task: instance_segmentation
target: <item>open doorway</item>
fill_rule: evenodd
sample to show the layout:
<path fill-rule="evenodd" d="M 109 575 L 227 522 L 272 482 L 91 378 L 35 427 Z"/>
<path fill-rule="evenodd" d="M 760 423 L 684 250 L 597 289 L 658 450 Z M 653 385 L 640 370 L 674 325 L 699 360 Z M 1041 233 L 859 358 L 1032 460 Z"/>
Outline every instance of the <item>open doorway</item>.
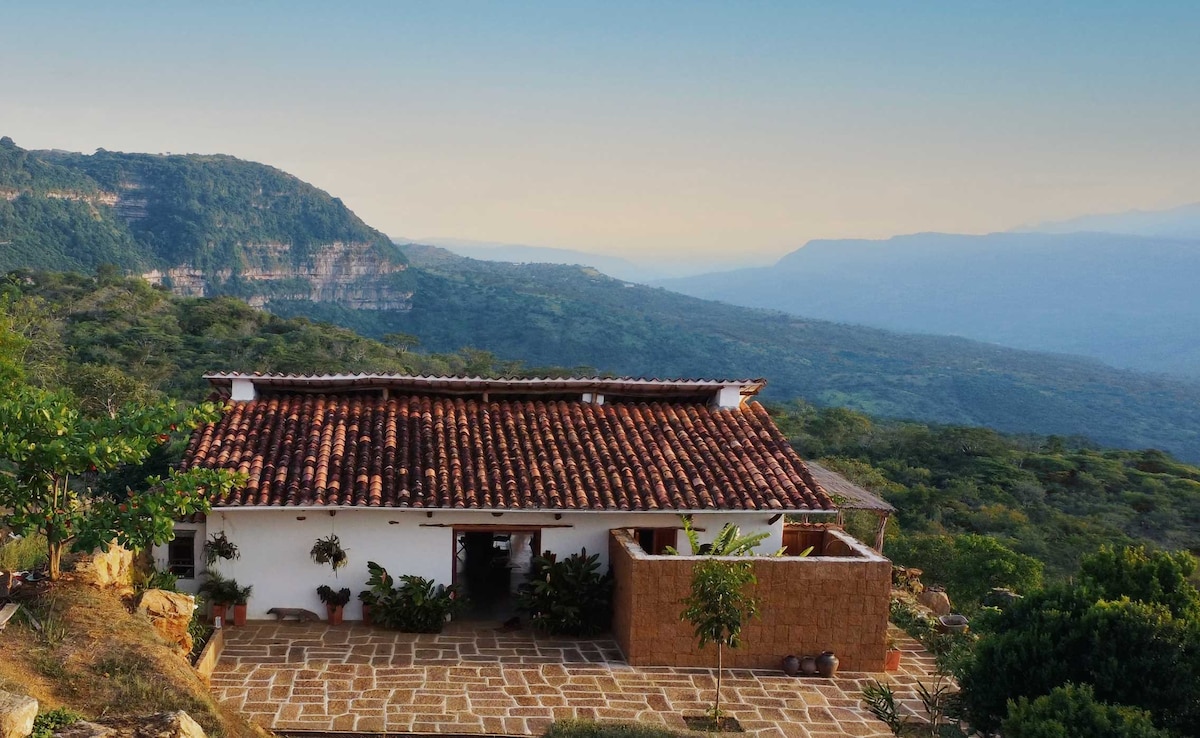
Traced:
<path fill-rule="evenodd" d="M 527 580 L 533 558 L 540 549 L 540 531 L 536 529 L 517 529 L 481 527 L 456 528 L 454 532 L 455 546 L 455 582 L 462 590 L 468 604 L 462 615 L 465 619 L 506 623 L 517 615 L 515 593 Z"/>

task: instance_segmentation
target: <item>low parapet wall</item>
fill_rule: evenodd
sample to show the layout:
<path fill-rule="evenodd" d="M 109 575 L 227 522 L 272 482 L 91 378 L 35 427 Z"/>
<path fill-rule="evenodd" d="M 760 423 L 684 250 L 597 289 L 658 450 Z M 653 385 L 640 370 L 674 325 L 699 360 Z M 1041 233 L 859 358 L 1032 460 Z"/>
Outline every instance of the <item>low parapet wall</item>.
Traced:
<path fill-rule="evenodd" d="M 829 649 L 839 657 L 841 670 L 883 672 L 890 596 L 891 563 L 868 547 L 841 532 L 829 530 L 854 555 L 807 557 L 755 557 L 750 559 L 758 582 L 753 591 L 759 602 L 759 614 L 744 627 L 741 647 L 726 650 L 724 665 L 741 668 L 778 668 L 786 655 L 816 655 Z M 613 530 L 610 539 L 610 559 L 615 579 L 613 632 L 629 664 L 641 666 L 714 666 L 715 646 L 697 649 L 691 624 L 681 620 L 682 600 L 689 594 L 693 567 L 706 556 L 648 556 L 626 530 Z"/>

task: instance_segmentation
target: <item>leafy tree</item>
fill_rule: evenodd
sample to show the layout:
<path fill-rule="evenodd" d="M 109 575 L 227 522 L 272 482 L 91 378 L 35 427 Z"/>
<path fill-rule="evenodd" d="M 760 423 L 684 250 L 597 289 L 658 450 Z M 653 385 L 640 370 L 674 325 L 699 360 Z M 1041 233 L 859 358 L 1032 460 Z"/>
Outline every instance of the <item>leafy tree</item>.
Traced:
<path fill-rule="evenodd" d="M 725 719 L 720 707 L 723 666 L 723 651 L 725 647 L 736 648 L 740 645 L 741 631 L 746 621 L 757 615 L 758 600 L 746 592 L 746 588 L 757 583 L 751 563 L 718 559 L 708 559 L 695 564 L 690 593 L 683 601 L 685 608 L 680 617 L 694 625 L 694 633 L 700 649 L 712 642 L 717 645 L 717 668 L 716 691 L 711 714 L 719 729 Z"/>
<path fill-rule="evenodd" d="M 1147 711 L 1125 706 L 1105 704 L 1097 701 L 1091 686 L 1067 684 L 1033 700 L 1023 697 L 1009 704 L 1007 716 L 1002 724 L 1001 733 L 1007 738 L 1169 738 L 1169 733 L 1156 727 Z"/>
<path fill-rule="evenodd" d="M 1200 620 L 1200 594 L 1190 580 L 1197 568 L 1197 558 L 1186 552 L 1147 551 L 1144 546 L 1119 548 L 1104 546 L 1096 553 L 1082 560 L 1079 578 L 1080 586 L 1097 599 L 1117 600 L 1123 597 L 1146 603 L 1164 605 L 1176 617 Z"/>
<path fill-rule="evenodd" d="M 173 520 L 180 516 L 209 510 L 208 493 L 225 491 L 237 481 L 233 474 L 211 470 L 170 471 L 167 476 L 147 478 L 145 490 L 128 490 L 123 500 L 103 494 L 96 485 L 98 475 L 144 461 L 156 447 L 171 440 L 171 433 L 217 417 L 217 407 L 204 405 L 185 410 L 173 402 L 141 407 L 131 405 L 112 415 L 88 416 L 79 409 L 78 402 L 70 393 L 18 385 L 0 394 L 0 507 L 10 510 L 4 522 L 17 533 L 39 532 L 47 539 L 50 579 L 59 578 L 62 553 L 73 544 L 77 549 L 91 550 L 114 540 L 136 550 L 173 538 Z"/>

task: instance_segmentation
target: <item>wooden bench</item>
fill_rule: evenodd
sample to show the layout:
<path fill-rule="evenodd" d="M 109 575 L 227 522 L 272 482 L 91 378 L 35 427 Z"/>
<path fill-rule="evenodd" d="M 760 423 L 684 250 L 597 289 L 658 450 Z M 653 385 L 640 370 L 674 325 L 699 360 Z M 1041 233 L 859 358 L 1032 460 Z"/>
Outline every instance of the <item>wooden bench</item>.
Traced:
<path fill-rule="evenodd" d="M 9 603 L 0 608 L 0 630 L 4 629 L 7 623 L 17 612 L 20 608 L 20 605 L 13 603 Z"/>

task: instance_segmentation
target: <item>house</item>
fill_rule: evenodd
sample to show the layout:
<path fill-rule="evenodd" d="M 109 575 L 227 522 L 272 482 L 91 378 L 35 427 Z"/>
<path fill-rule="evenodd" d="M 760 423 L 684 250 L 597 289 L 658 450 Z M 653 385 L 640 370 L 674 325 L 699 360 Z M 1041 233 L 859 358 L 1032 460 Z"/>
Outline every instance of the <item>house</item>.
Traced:
<path fill-rule="evenodd" d="M 160 562 L 185 575 L 184 586 L 196 587 L 203 572 L 202 545 L 207 536 L 220 532 L 239 547 L 240 558 L 218 562 L 221 572 L 253 587 L 249 617 L 262 619 L 273 606 L 318 609 L 317 585 L 363 589 L 369 560 L 378 562 L 395 574 L 413 574 L 466 587 L 480 617 L 499 617 L 533 554 L 548 551 L 565 556 L 585 549 L 616 569 L 635 548 L 640 561 L 694 558 L 660 556 L 668 545 L 688 549 L 678 533 L 687 515 L 704 542 L 732 522 L 745 533 L 766 532 L 763 552 L 784 546 L 785 513 L 835 517 L 836 505 L 753 396 L 764 386 L 762 380 L 682 380 L 582 378 L 476 378 L 357 374 L 310 376 L 262 374 L 216 374 L 205 377 L 228 405 L 220 421 L 197 429 L 186 451 L 185 465 L 241 471 L 249 481 L 226 497 L 216 499 L 206 520 L 177 523 L 177 540 L 155 551 Z M 336 534 L 349 555 L 349 564 L 337 572 L 309 558 L 315 540 Z M 838 551 L 862 559 L 875 553 L 849 538 Z M 358 617 L 356 600 L 347 609 L 347 619 Z"/>

